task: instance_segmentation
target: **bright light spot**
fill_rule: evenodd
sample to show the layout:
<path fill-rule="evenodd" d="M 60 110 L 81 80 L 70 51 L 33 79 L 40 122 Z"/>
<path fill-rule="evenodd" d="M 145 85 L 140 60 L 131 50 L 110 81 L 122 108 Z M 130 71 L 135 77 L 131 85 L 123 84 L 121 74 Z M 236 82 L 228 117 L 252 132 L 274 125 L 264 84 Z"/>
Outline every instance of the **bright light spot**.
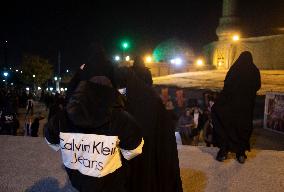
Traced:
<path fill-rule="evenodd" d="M 69 73 L 69 70 L 67 68 L 66 72 Z"/>
<path fill-rule="evenodd" d="M 145 59 L 146 64 L 147 63 L 151 63 L 152 61 L 152 57 L 150 56 L 146 56 Z"/>
<path fill-rule="evenodd" d="M 38 87 L 38 90 L 41 90 L 41 87 Z"/>
<path fill-rule="evenodd" d="M 121 58 L 117 55 L 117 57 L 116 55 L 114 59 L 116 60 L 114 61 L 119 61 L 120 59 Z"/>
<path fill-rule="evenodd" d="M 124 49 L 128 48 L 128 46 L 129 46 L 127 42 L 123 42 L 125 43 L 122 43 L 122 45 Z"/>
<path fill-rule="evenodd" d="M 220 60 L 218 63 L 218 66 L 221 66 L 222 64 L 222 62 Z"/>
<path fill-rule="evenodd" d="M 235 41 L 239 41 L 240 38 L 239 35 L 233 35 L 232 40 Z"/>
<path fill-rule="evenodd" d="M 33 78 L 35 78 L 35 75 L 33 75 Z"/>
<path fill-rule="evenodd" d="M 63 89 L 66 91 L 67 91 L 67 88 Z"/>
<path fill-rule="evenodd" d="M 8 43 L 7 39 L 5 42 L 6 43 Z"/>
<path fill-rule="evenodd" d="M 24 72 L 20 71 L 21 74 Z"/>
<path fill-rule="evenodd" d="M 48 91 L 48 88 L 46 88 L 46 91 Z"/>
<path fill-rule="evenodd" d="M 14 70 L 17 72 L 18 72 L 18 69 Z"/>
<path fill-rule="evenodd" d="M 5 82 L 5 80 L 2 81 Z"/>
<path fill-rule="evenodd" d="M 181 58 L 174 58 L 176 59 L 172 59 L 170 60 L 171 64 L 177 65 L 178 66 L 182 64 L 182 62 L 183 62 Z"/>
<path fill-rule="evenodd" d="M 11 70 L 12 70 L 12 68 L 8 68 Z"/>
<path fill-rule="evenodd" d="M 26 91 L 29 91 L 30 90 L 29 87 L 26 87 Z"/>
<path fill-rule="evenodd" d="M 3 74 L 6 78 L 8 76 L 8 72 L 4 72 Z"/>
<path fill-rule="evenodd" d="M 176 58 L 176 62 L 175 60 L 176 65 L 180 65 L 182 62 L 183 61 L 179 58 Z"/>
<path fill-rule="evenodd" d="M 53 91 L 53 87 L 50 87 L 49 90 L 52 91 Z"/>
<path fill-rule="evenodd" d="M 199 66 L 203 65 L 203 60 L 202 59 L 198 59 L 197 62 L 198 67 Z"/>
<path fill-rule="evenodd" d="M 128 61 L 130 61 L 130 56 L 126 56 L 125 60 Z"/>
<path fill-rule="evenodd" d="M 60 88 L 60 91 L 63 92 L 64 90 L 64 88 Z"/>
<path fill-rule="evenodd" d="M 57 81 L 59 79 L 56 77 L 54 77 L 54 80 Z"/>
<path fill-rule="evenodd" d="M 10 84 L 13 86 L 13 83 Z"/>

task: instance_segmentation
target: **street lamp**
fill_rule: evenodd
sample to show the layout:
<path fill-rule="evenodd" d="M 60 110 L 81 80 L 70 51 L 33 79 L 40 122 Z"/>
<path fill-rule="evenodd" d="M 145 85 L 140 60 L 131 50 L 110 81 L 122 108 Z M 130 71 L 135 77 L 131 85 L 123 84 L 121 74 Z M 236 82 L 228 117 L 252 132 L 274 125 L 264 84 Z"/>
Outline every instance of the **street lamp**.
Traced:
<path fill-rule="evenodd" d="M 55 76 L 54 79 L 56 81 L 59 79 Z"/>
<path fill-rule="evenodd" d="M 145 63 L 151 63 L 152 61 L 152 57 L 150 56 L 146 56 L 145 59 Z"/>
<path fill-rule="evenodd" d="M 35 75 L 33 75 L 33 78 L 35 78 Z"/>
<path fill-rule="evenodd" d="M 235 34 L 231 36 L 231 41 L 229 41 L 228 57 L 226 58 L 228 58 L 227 61 L 227 68 L 229 69 L 232 64 L 233 60 L 234 62 L 234 57 L 233 53 L 234 49 L 234 43 L 238 42 L 240 39 L 240 38 L 239 34 Z"/>
<path fill-rule="evenodd" d="M 173 64 L 177 66 L 181 65 L 183 61 L 182 60 L 181 58 L 174 58 L 176 59 L 172 59 L 170 60 L 171 64 Z"/>
<path fill-rule="evenodd" d="M 235 41 L 235 42 L 240 40 L 240 39 L 239 35 L 236 34 L 232 36 L 232 40 Z"/>
<path fill-rule="evenodd" d="M 128 47 L 129 49 L 129 43 L 127 42 L 122 42 L 122 47 L 125 51 Z"/>
<path fill-rule="evenodd" d="M 114 57 L 115 61 L 119 61 L 120 59 L 121 58 L 117 55 Z"/>
<path fill-rule="evenodd" d="M 10 74 L 7 72 L 5 72 L 3 73 L 4 77 L 6 77 Z"/>
<path fill-rule="evenodd" d="M 201 59 L 197 59 L 197 62 L 196 62 L 198 66 L 202 66 L 203 64 L 203 60 Z"/>

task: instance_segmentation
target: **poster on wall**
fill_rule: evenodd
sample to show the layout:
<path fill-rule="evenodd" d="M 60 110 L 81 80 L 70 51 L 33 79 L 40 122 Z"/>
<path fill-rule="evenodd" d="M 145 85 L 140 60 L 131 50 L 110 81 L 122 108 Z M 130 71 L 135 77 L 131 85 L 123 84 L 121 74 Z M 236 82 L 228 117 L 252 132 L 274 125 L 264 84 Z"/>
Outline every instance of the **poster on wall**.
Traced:
<path fill-rule="evenodd" d="M 265 105 L 264 118 L 264 128 L 267 129 L 280 133 L 284 134 L 284 93 L 268 92 L 270 93 L 266 93 Z"/>

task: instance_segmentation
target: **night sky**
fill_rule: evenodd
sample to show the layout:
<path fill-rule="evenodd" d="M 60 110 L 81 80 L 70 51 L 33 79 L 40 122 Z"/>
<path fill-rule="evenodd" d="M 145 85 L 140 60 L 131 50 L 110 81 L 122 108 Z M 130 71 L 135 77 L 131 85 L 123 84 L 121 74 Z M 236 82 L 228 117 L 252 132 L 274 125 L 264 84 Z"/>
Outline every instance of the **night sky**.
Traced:
<path fill-rule="evenodd" d="M 118 50 L 119 44 L 123 38 L 129 39 L 132 43 L 132 53 L 148 53 L 154 49 L 157 44 L 170 38 L 177 38 L 184 41 L 198 53 L 202 50 L 202 46 L 217 39 L 215 32 L 222 9 L 222 0 L 187 0 L 185 4 L 177 1 L 163 2 L 132 1 L 132 3 L 120 1 L 117 3 L 110 1 L 103 1 L 104 3 L 97 1 L 76 1 L 52 0 L 50 1 L 39 1 L 35 2 L 21 1 L 9 1 L 9 5 L 5 5 L 1 6 L 1 28 L 0 32 L 1 48 L 0 62 L 3 62 L 3 41 L 8 39 L 8 63 L 12 65 L 20 64 L 21 54 L 28 53 L 37 54 L 47 58 L 53 64 L 57 64 L 57 54 L 60 49 L 62 57 L 62 68 L 73 68 L 81 63 L 81 56 L 88 44 L 97 40 L 101 41 L 109 55 L 115 54 Z M 240 15 L 243 19 L 243 23 L 251 27 L 247 33 L 251 35 L 261 35 L 265 33 L 269 33 L 267 29 L 278 26 L 284 26 L 284 8 L 282 0 L 240 0 Z"/>

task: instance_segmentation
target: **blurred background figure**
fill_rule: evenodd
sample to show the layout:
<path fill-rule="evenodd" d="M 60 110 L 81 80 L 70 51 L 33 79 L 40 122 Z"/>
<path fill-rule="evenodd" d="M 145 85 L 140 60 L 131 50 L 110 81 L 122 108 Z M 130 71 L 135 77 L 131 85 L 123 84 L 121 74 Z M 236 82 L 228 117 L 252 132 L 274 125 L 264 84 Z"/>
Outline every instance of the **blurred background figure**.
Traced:
<path fill-rule="evenodd" d="M 146 85 L 151 86 L 152 86 L 153 82 L 152 77 L 150 70 L 146 67 L 145 66 L 143 58 L 140 56 L 136 56 L 134 60 L 134 62 L 132 68 L 133 71 L 139 79 L 143 81 Z"/>
<path fill-rule="evenodd" d="M 180 117 L 177 124 L 177 128 L 180 134 L 183 146 L 184 145 L 191 145 L 193 140 L 193 137 L 191 136 L 193 128 L 194 129 L 195 126 L 194 121 L 192 114 L 192 111 L 188 108 L 186 108 Z"/>

